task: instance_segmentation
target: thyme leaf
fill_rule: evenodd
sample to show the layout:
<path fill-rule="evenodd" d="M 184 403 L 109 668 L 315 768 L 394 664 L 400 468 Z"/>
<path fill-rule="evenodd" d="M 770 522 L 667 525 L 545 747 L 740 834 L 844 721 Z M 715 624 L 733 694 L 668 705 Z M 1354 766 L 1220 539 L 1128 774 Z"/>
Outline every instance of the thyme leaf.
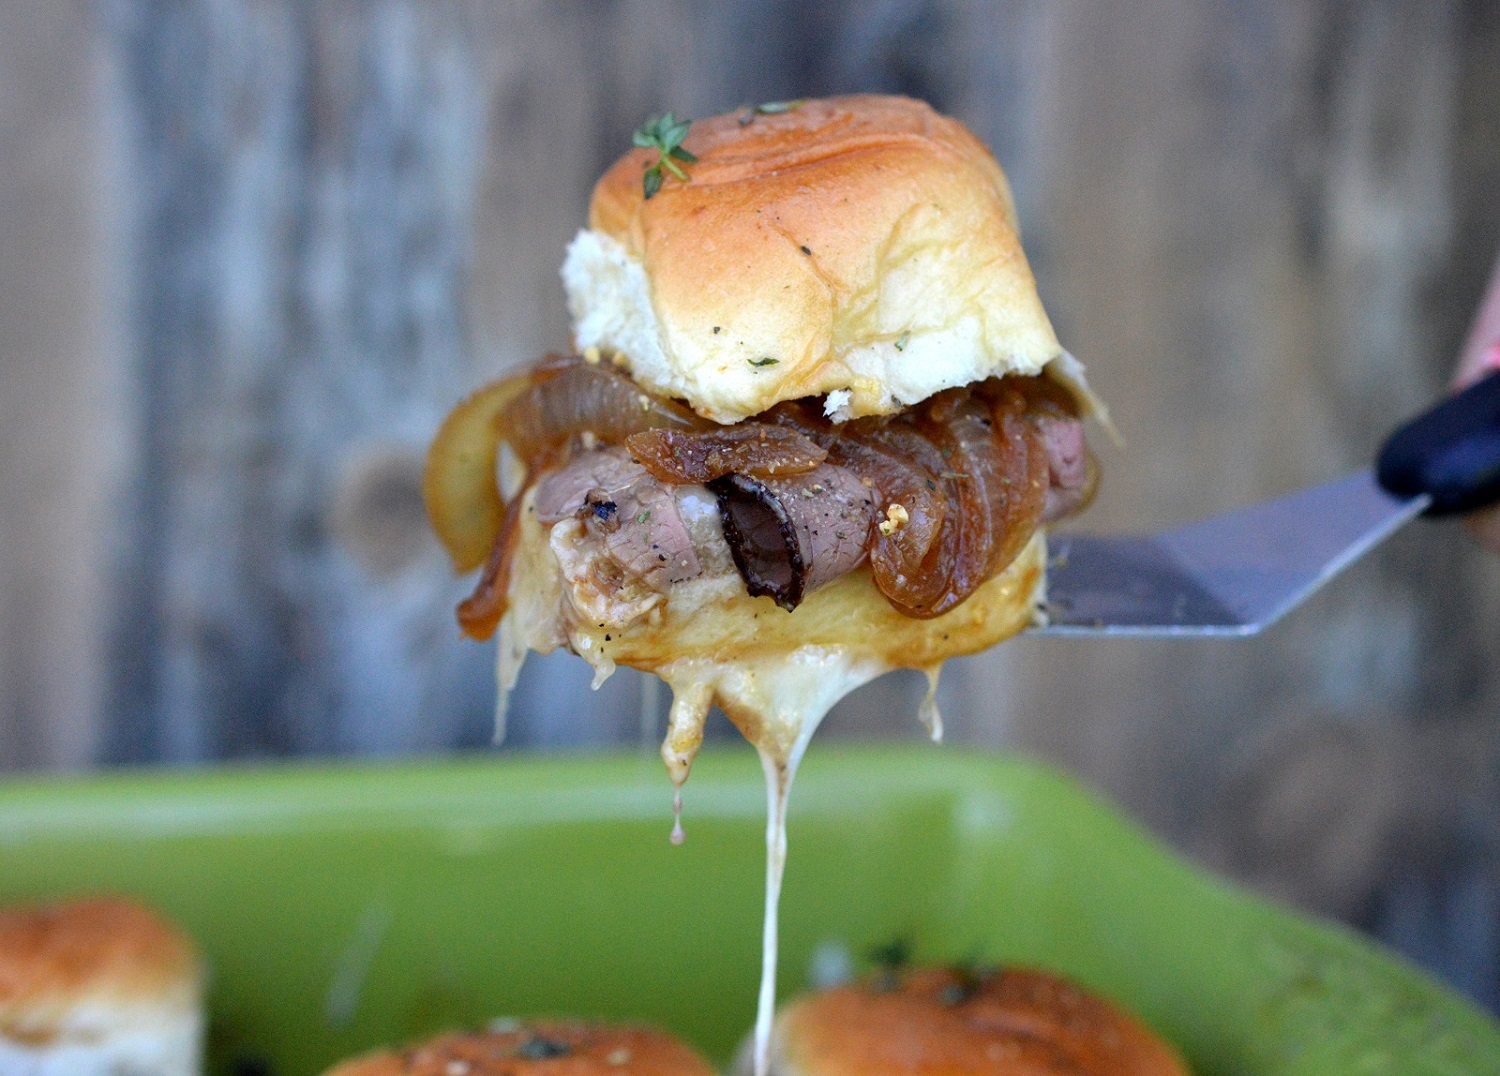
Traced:
<path fill-rule="evenodd" d="M 664 171 L 684 182 L 691 178 L 678 162 L 690 164 L 698 162 L 697 156 L 680 145 L 690 131 L 690 121 L 678 121 L 673 113 L 669 112 L 661 116 L 651 118 L 632 134 L 632 144 L 639 148 L 657 150 L 657 159 L 643 174 L 643 195 L 648 200 L 660 191 L 664 181 Z"/>
<path fill-rule="evenodd" d="M 876 965 L 878 972 L 870 982 L 870 989 L 875 993 L 890 993 L 900 989 L 902 973 L 910 965 L 912 958 L 912 948 L 909 939 L 898 937 L 887 943 L 871 949 L 868 955 L 871 961 Z"/>
<path fill-rule="evenodd" d="M 869 959 L 878 967 L 887 971 L 900 971 L 911 963 L 913 955 L 911 941 L 903 937 L 897 937 L 886 943 L 872 948 L 869 952 Z"/>

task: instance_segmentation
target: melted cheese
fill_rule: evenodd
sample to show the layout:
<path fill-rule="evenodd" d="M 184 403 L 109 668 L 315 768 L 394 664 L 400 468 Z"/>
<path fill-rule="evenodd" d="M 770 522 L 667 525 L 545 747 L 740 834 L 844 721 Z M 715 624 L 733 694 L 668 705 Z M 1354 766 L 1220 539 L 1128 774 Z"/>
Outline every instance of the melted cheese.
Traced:
<path fill-rule="evenodd" d="M 716 512 L 710 504 L 680 505 L 707 568 L 703 576 L 675 586 L 669 598 L 628 586 L 616 595 L 575 527 L 564 521 L 548 531 L 538 520 L 528 492 L 512 572 L 510 609 L 500 628 L 499 680 L 503 696 L 513 685 L 527 650 L 546 652 L 564 645 L 594 666 L 596 687 L 620 664 L 658 674 L 672 689 L 673 699 L 662 755 L 675 788 L 673 841 L 681 840 L 681 791 L 703 739 L 704 723 L 712 706 L 718 704 L 759 752 L 767 779 L 767 860 L 762 972 L 755 1033 L 756 1076 L 765 1074 L 775 996 L 778 904 L 785 861 L 787 801 L 798 766 L 817 727 L 833 705 L 854 689 L 895 668 L 918 668 L 928 675 L 929 689 L 920 714 L 935 741 L 943 734 L 935 697 L 941 663 L 948 657 L 977 652 L 1024 629 L 1039 616 L 1046 545 L 1040 531 L 1007 569 L 950 612 L 930 620 L 915 620 L 894 610 L 876 590 L 866 569 L 853 572 L 813 592 L 790 614 L 766 597 L 749 597 L 724 547 L 721 557 L 706 539 L 718 534 Z"/>
<path fill-rule="evenodd" d="M 537 519 L 528 496 L 513 567 L 509 614 L 502 628 L 501 680 L 512 684 L 526 650 L 547 652 L 564 645 L 593 665 L 601 682 L 618 663 L 657 674 L 672 687 L 674 699 L 663 755 L 675 784 L 685 781 L 702 735 L 702 724 L 711 706 L 718 704 L 751 742 L 785 764 L 793 747 L 847 693 L 894 668 L 916 668 L 928 673 L 932 688 L 944 660 L 984 649 L 1032 624 L 1040 603 L 1045 544 L 1040 532 L 1006 570 L 984 584 L 971 598 L 942 616 L 925 621 L 908 617 L 891 607 L 875 588 L 866 570 L 855 571 L 813 592 L 790 614 L 766 597 L 750 597 L 727 557 L 705 556 L 706 574 L 674 587 L 669 600 L 628 589 L 624 600 L 611 600 L 603 591 L 593 563 L 566 522 L 548 531 Z M 931 691 L 922 712 L 936 739 L 941 729 Z"/>

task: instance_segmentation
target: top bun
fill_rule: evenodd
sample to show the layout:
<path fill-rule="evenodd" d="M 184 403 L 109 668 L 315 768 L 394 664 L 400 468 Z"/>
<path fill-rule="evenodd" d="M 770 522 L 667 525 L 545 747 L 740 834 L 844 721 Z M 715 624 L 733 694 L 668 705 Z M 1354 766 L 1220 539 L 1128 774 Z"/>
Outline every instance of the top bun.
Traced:
<path fill-rule="evenodd" d="M 1174 1050 L 1143 1024 L 1108 1001 L 1049 973 L 1019 968 L 977 973 L 944 968 L 925 968 L 824 991 L 793 1002 L 779 1013 L 773 1035 L 771 1076 L 895 1076 L 907 1073 L 959 1073 L 987 1076 L 1188 1076 L 1188 1069 Z M 749 1052 L 743 1052 L 734 1072 L 741 1076 L 751 1071 Z"/>
<path fill-rule="evenodd" d="M 910 98 L 860 95 L 800 102 L 772 115 L 749 109 L 694 122 L 683 146 L 698 157 L 685 182 L 668 175 L 658 193 L 645 200 L 642 173 L 657 161 L 656 150 L 635 149 L 616 162 L 594 187 L 588 226 L 569 247 L 563 271 L 578 347 L 617 351 L 642 387 L 688 401 L 700 414 L 723 423 L 735 423 L 788 399 L 827 396 L 826 410 L 837 419 L 891 413 L 947 388 L 1009 373 L 1034 375 L 1062 354 L 1019 241 L 1012 197 L 1003 171 L 982 144 L 961 124 Z"/>

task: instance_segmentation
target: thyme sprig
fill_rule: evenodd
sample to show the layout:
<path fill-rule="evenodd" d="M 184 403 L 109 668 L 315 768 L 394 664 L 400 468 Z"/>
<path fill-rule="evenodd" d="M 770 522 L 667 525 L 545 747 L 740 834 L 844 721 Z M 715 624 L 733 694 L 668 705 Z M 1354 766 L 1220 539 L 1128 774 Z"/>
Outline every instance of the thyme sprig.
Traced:
<path fill-rule="evenodd" d="M 652 118 L 633 133 L 632 143 L 639 148 L 658 150 L 658 160 L 645 171 L 643 178 L 643 194 L 648 200 L 660 190 L 664 180 L 664 170 L 685 183 L 690 177 L 677 162 L 697 163 L 698 157 L 680 145 L 690 131 L 690 121 L 678 121 L 673 113 L 669 112 L 661 116 Z"/>
<path fill-rule="evenodd" d="M 913 948 L 910 939 L 903 937 L 896 937 L 888 942 L 871 948 L 868 955 L 870 960 L 879 969 L 892 972 L 903 970 L 911 964 L 913 957 Z"/>
<path fill-rule="evenodd" d="M 871 949 L 868 954 L 869 958 L 876 966 L 878 973 L 871 982 L 870 986 L 874 993 L 890 993 L 899 989 L 902 974 L 911 964 L 913 951 L 910 939 L 898 937 L 889 942 Z"/>
<path fill-rule="evenodd" d="M 571 1045 L 560 1041 L 534 1035 L 515 1048 L 515 1055 L 528 1060 L 548 1060 L 567 1056 L 573 1052 Z"/>

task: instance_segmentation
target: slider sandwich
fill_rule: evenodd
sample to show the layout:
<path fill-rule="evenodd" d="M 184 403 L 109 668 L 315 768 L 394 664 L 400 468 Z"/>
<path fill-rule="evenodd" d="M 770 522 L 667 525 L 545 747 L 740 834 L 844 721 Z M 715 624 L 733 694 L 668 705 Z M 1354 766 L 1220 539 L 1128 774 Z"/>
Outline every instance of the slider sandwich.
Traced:
<path fill-rule="evenodd" d="M 770 1053 L 769 1076 L 1115 1076 L 1187 1076 L 1188 1070 L 1176 1052 L 1142 1024 L 1111 1003 L 1053 975 L 1035 970 L 926 967 L 904 972 L 884 971 L 861 983 L 835 988 L 794 1000 L 777 1017 Z M 744 1052 L 735 1072 L 751 1072 L 749 1051 Z"/>
<path fill-rule="evenodd" d="M 936 672 L 947 658 L 981 650 L 1035 622 L 1044 596 L 1045 527 L 1089 503 L 1098 471 L 1082 437 L 1081 418 L 1099 413 L 1076 362 L 1057 343 L 1020 244 L 1011 193 L 997 161 L 961 124 L 905 97 L 855 96 L 758 106 L 691 123 L 655 120 L 594 187 L 587 226 L 571 243 L 562 269 L 577 351 L 480 390 L 450 415 L 431 452 L 425 490 L 435 527 L 460 570 L 484 569 L 474 594 L 458 610 L 464 631 L 481 640 L 499 629 L 501 686 L 511 686 L 526 652 L 566 647 L 594 665 L 600 680 L 620 664 L 660 674 L 675 692 L 665 757 L 676 781 L 685 779 L 710 705 L 718 704 L 766 756 L 786 768 L 831 705 L 856 687 L 896 667 Z"/>
<path fill-rule="evenodd" d="M 111 897 L 0 909 L 0 1073 L 9 1076 L 118 1076 L 132 1073 L 154 1076 L 196 1076 L 202 1065 L 204 969 L 194 944 L 177 929 L 134 901 Z"/>

